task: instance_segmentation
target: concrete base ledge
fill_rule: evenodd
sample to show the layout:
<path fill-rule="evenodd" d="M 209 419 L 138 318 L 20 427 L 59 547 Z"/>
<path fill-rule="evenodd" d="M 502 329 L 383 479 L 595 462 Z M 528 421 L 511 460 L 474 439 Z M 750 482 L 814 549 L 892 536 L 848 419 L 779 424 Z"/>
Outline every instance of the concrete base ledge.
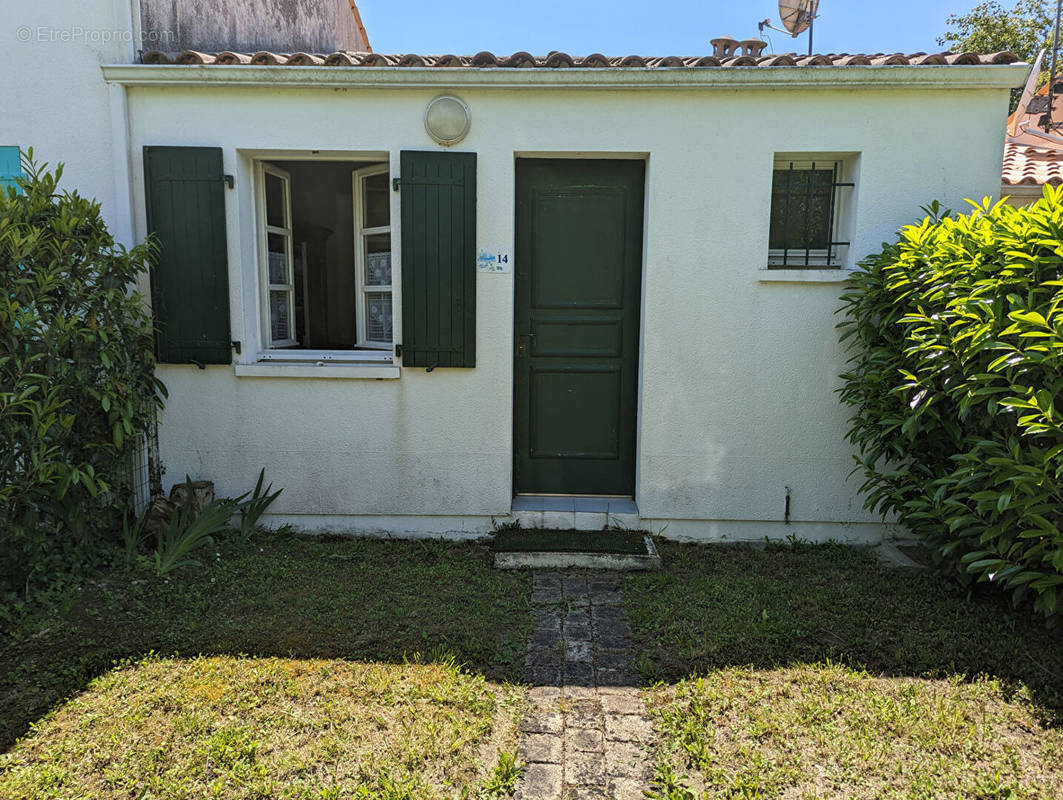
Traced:
<path fill-rule="evenodd" d="M 501 569 L 592 569 L 630 571 L 648 571 L 660 569 L 661 560 L 652 540 L 647 535 L 644 539 L 648 554 L 644 555 L 578 552 L 496 552 L 494 559 L 495 567 Z"/>
<path fill-rule="evenodd" d="M 891 566 L 922 571 L 929 571 L 929 567 L 912 559 L 897 546 L 921 544 L 915 541 L 898 541 L 896 542 L 884 542 L 871 549 L 876 556 L 885 563 Z"/>
<path fill-rule="evenodd" d="M 610 525 L 626 530 L 645 530 L 665 540 L 698 543 L 762 543 L 766 541 L 784 541 L 791 537 L 810 542 L 834 541 L 855 546 L 873 546 L 885 541 L 908 538 L 903 529 L 891 524 L 860 522 L 801 522 L 657 518 L 638 514 L 609 516 L 592 512 L 557 512 L 533 511 L 527 512 L 469 515 L 409 515 L 301 514 L 275 513 L 265 515 L 262 521 L 267 527 L 276 528 L 286 525 L 300 533 L 324 533 L 390 538 L 437 538 L 487 541 L 499 527 L 516 521 L 526 528 L 600 530 Z M 523 514 L 538 515 L 529 519 L 520 519 Z M 582 525 L 583 518 L 592 519 L 592 524 Z"/>

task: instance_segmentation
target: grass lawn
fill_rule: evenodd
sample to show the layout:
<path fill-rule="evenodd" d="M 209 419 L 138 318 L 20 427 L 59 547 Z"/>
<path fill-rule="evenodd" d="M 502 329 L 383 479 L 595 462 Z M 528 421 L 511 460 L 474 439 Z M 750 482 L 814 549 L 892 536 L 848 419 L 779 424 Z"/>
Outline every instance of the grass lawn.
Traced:
<path fill-rule="evenodd" d="M 199 552 L 204 565 L 160 580 L 148 571 L 115 570 L 23 620 L 0 640 L 0 782 L 0 797 L 6 798 L 409 798 L 494 797 L 512 784 L 521 692 L 506 682 L 518 680 L 531 623 L 528 574 L 494 571 L 487 548 L 449 543 L 360 540 L 308 540 L 276 534 L 253 543 L 234 542 Z"/>
<path fill-rule="evenodd" d="M 657 766 L 659 796 L 676 800 L 692 798 L 1063 798 L 1063 632 L 1046 630 L 1042 622 L 1012 611 L 982 587 L 972 593 L 929 574 L 884 568 L 871 555 L 836 546 L 777 546 L 764 551 L 739 546 L 659 545 L 664 565 L 660 573 L 627 577 L 625 599 L 639 654 L 638 665 L 648 682 L 658 682 L 647 693 L 661 738 Z"/>

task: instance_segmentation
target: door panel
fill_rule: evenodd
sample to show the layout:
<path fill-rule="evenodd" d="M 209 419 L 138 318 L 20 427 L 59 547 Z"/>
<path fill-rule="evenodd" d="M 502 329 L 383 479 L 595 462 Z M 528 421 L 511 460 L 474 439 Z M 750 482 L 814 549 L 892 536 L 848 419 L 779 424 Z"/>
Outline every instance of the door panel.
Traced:
<path fill-rule="evenodd" d="M 565 458 L 580 459 L 616 459 L 620 457 L 618 396 L 622 377 L 618 368 L 593 370 L 585 367 L 569 369 L 531 367 L 531 410 L 529 437 L 530 452 L 535 459 Z"/>
<path fill-rule="evenodd" d="M 624 262 L 624 188 L 581 187 L 565 192 L 534 190 L 533 241 L 531 272 L 532 302 L 535 309 L 576 307 L 622 308 L 624 299 L 624 271 L 616 267 Z"/>
<path fill-rule="evenodd" d="M 641 161 L 526 159 L 517 162 L 515 418 L 515 487 L 519 493 L 634 494 L 634 482 L 644 165 Z"/>
<path fill-rule="evenodd" d="M 594 317 L 583 315 L 561 319 L 531 320 L 530 328 L 534 338 L 534 352 L 537 357 L 621 357 L 623 324 L 619 313 L 615 315 L 601 315 Z"/>

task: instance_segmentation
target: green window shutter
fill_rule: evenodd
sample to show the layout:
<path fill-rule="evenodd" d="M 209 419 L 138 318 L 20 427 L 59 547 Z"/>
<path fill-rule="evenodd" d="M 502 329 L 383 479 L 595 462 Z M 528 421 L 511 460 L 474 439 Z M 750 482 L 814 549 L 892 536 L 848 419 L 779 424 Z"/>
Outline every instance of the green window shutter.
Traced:
<path fill-rule="evenodd" d="M 21 190 L 15 181 L 22 176 L 20 149 L 16 146 L 0 146 L 0 190 L 13 186 L 19 194 Z"/>
<path fill-rule="evenodd" d="M 476 223 L 476 154 L 469 153 L 402 151 L 400 167 L 402 270 L 402 356 L 404 365 L 419 367 L 475 367 Z"/>
<path fill-rule="evenodd" d="M 157 330 L 157 355 L 160 363 L 231 364 L 231 349 L 222 148 L 147 146 L 144 150 L 146 200 L 148 229 L 155 237 L 159 248 L 152 274 L 152 298 Z"/>

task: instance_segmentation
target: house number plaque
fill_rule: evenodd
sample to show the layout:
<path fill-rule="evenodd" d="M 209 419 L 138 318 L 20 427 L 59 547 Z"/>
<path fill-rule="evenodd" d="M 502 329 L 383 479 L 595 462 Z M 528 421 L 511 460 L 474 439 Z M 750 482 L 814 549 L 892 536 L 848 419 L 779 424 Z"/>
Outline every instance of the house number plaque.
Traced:
<path fill-rule="evenodd" d="M 478 271 L 486 273 L 507 273 L 511 272 L 511 258 L 507 250 L 482 250 L 479 251 L 477 259 Z"/>

